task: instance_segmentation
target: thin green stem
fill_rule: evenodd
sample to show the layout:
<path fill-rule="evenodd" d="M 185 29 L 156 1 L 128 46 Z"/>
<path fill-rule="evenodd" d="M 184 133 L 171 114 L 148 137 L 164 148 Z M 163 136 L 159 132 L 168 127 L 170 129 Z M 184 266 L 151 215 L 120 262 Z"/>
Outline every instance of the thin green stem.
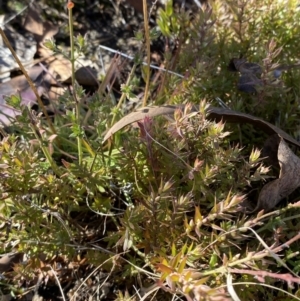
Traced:
<path fill-rule="evenodd" d="M 75 54 L 74 39 L 73 20 L 72 7 L 68 8 L 69 14 L 69 23 L 70 39 L 71 55 L 70 53 L 71 69 L 72 73 L 71 78 L 73 91 L 73 95 L 75 106 L 75 115 L 76 117 L 77 127 L 80 133 L 79 133 L 77 137 L 78 155 L 79 165 L 83 164 L 82 163 L 83 152 L 82 149 L 81 132 L 80 111 L 80 102 L 77 98 L 76 93 L 75 69 Z"/>
<path fill-rule="evenodd" d="M 62 173 L 61 172 L 52 157 L 48 149 L 45 144 L 49 142 L 44 140 L 39 131 L 35 122 L 32 117 L 30 112 L 28 108 L 27 109 L 29 112 L 30 120 L 31 118 L 30 126 L 34 134 L 34 135 L 38 141 L 43 152 L 47 160 L 54 172 L 57 176 L 61 176 Z"/>
<path fill-rule="evenodd" d="M 150 82 L 150 60 L 151 56 L 150 49 L 150 40 L 148 16 L 147 5 L 147 1 L 145 0 L 143 0 L 143 8 L 144 20 L 145 36 L 145 40 L 147 52 L 147 56 L 146 75 L 146 80 L 145 93 L 143 101 L 143 107 L 147 105 L 147 101 L 148 97 Z"/>

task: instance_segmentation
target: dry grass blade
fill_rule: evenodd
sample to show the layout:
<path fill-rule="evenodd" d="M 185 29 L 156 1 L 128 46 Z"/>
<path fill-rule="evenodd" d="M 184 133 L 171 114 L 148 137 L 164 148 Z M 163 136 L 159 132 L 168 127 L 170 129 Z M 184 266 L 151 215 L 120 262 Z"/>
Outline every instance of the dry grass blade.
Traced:
<path fill-rule="evenodd" d="M 249 227 L 242 227 L 249 230 L 256 236 L 256 237 L 259 241 L 273 258 L 281 265 L 284 267 L 292 274 L 296 277 L 299 278 L 299 276 L 290 269 L 287 265 L 274 251 L 278 251 L 277 250 L 271 249 L 257 233 L 256 231 Z"/>
<path fill-rule="evenodd" d="M 243 286 L 247 287 L 252 285 L 255 286 L 260 286 L 268 288 L 271 290 L 276 290 L 280 292 L 285 295 L 287 295 L 292 298 L 288 300 L 298 300 L 300 301 L 300 298 L 299 298 L 296 296 L 287 291 L 280 288 L 278 288 L 278 287 L 263 283 L 259 283 L 247 281 L 248 282 L 241 282 L 233 283 L 234 286 Z"/>
<path fill-rule="evenodd" d="M 236 293 L 232 284 L 232 274 L 228 273 L 226 279 L 227 277 L 227 288 L 230 295 L 234 301 L 241 301 L 237 294 Z"/>
<path fill-rule="evenodd" d="M 126 126 L 143 119 L 147 116 L 152 117 L 164 115 L 173 115 L 175 111 L 178 107 L 176 106 L 170 105 L 166 105 L 168 106 L 154 107 L 145 107 L 135 112 L 133 112 L 124 117 L 111 127 L 104 137 L 104 139 L 103 143 L 110 138 L 113 134 L 117 132 Z"/>

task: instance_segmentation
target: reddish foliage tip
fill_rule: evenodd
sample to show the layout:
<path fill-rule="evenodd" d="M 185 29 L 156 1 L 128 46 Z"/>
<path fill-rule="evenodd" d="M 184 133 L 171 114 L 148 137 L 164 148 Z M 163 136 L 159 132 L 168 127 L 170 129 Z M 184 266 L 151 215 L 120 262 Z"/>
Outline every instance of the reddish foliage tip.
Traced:
<path fill-rule="evenodd" d="M 67 3 L 67 8 L 70 9 L 72 9 L 74 7 L 74 3 L 70 1 Z"/>

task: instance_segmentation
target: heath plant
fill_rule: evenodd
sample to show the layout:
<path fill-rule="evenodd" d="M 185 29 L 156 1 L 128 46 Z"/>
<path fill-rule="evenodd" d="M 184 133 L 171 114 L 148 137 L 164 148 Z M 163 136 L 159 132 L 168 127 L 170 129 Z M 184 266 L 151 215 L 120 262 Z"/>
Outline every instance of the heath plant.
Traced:
<path fill-rule="evenodd" d="M 63 50 L 54 39 L 44 43 L 45 47 L 68 58 L 72 66 L 71 86 L 60 98 L 60 113 L 50 118 L 41 106 L 41 112 L 22 106 L 18 95 L 10 97 L 6 102 L 21 113 L 8 129 L 1 129 L 0 154 L 0 251 L 1 291 L 3 295 L 22 296 L 43 286 L 57 289 L 57 295 L 69 300 L 151 300 L 294 300 L 300 300 L 299 283 L 299 190 L 295 191 L 269 212 L 255 210 L 261 189 L 270 181 L 279 177 L 278 166 L 266 163 L 262 150 L 267 135 L 250 124 L 233 124 L 214 120 L 210 117 L 210 107 L 217 106 L 253 115 L 275 125 L 297 139 L 299 114 L 299 73 L 298 69 L 299 11 L 297 1 L 237 1 L 207 1 L 195 12 L 185 11 L 170 0 L 156 10 L 151 10 L 157 21 L 150 28 L 148 11 L 144 5 L 144 23 L 135 35 L 140 46 L 126 80 L 120 84 L 118 94 L 114 94 L 106 85 L 124 61 L 121 55 L 116 55 L 94 94 L 90 96 L 75 80 L 75 62 L 86 49 L 87 38 L 74 32 L 73 8 L 77 5 L 69 0 L 67 5 L 70 37 L 70 53 Z M 140 105 L 144 110 L 146 106 L 179 105 L 172 114 L 156 117 L 147 116 L 115 133 L 103 142 L 104 135 L 129 112 L 123 109 L 126 100 L 134 98 L 137 85 L 144 92 Z M 157 70 L 150 67 L 151 47 L 155 43 L 164 44 L 163 68 Z M 243 69 L 237 62 L 260 69 L 259 75 Z M 245 75 L 256 80 L 244 84 Z"/>

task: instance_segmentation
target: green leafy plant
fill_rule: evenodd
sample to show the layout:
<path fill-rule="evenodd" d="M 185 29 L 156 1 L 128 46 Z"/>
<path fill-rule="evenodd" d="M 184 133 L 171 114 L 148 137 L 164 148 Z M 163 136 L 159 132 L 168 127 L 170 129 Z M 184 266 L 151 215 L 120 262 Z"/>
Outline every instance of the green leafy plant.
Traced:
<path fill-rule="evenodd" d="M 99 297 L 117 300 L 145 300 L 149 297 L 166 300 L 181 298 L 187 300 L 257 300 L 262 299 L 299 300 L 299 209 L 299 191 L 295 191 L 290 197 L 270 212 L 252 212 L 248 210 L 249 203 L 255 208 L 260 191 L 270 178 L 278 177 L 278 168 L 266 165 L 261 150 L 267 137 L 248 125 L 226 124 L 222 121 L 217 122 L 208 117 L 210 104 L 220 103 L 232 109 L 254 115 L 274 124 L 291 135 L 297 130 L 299 117 L 298 88 L 299 73 L 297 69 L 283 68 L 281 77 L 273 78 L 278 67 L 296 63 L 299 23 L 296 1 L 261 1 L 216 1 L 201 8 L 196 15 L 177 10 L 170 0 L 157 13 L 157 27 L 138 32 L 135 36 L 141 45 L 132 66 L 119 90 L 120 96 L 115 104 L 115 96 L 105 87 L 114 72 L 119 58 L 115 58 L 94 95 L 88 95 L 75 79 L 75 62 L 79 55 L 87 49 L 84 36 L 74 34 L 72 10 L 75 3 L 68 2 L 70 39 L 70 53 L 63 53 L 72 63 L 72 89 L 61 96 L 62 114 L 47 120 L 46 115 L 22 106 L 20 96 L 12 96 L 7 103 L 20 111 L 12 127 L 14 134 L 1 130 L 3 136 L 0 142 L 0 185 L 1 193 L 0 218 L 1 224 L 0 251 L 4 259 L 10 252 L 27 256 L 27 260 L 18 260 L 3 270 L 6 278 L 1 280 L 1 291 L 17 295 L 36 283 L 37 275 L 53 284 L 69 282 L 72 289 L 65 290 L 69 299 L 80 296 L 84 299 L 98 291 Z M 185 104 L 170 115 L 153 118 L 147 117 L 116 133 L 102 144 L 104 135 L 124 114 L 122 107 L 126 100 L 132 98 L 138 85 L 145 93 L 142 103 L 167 104 Z M 237 88 L 241 71 L 230 72 L 230 62 L 233 58 L 261 66 L 262 72 L 257 77 L 261 84 L 254 93 L 245 93 Z M 165 71 L 160 71 L 161 81 L 156 81 L 149 70 L 150 44 L 159 39 L 169 46 L 164 54 Z M 44 45 L 59 54 L 63 52 L 53 39 Z M 148 58 L 146 71 L 141 66 L 144 50 Z M 198 110 L 193 110 L 193 104 L 197 104 Z"/>

